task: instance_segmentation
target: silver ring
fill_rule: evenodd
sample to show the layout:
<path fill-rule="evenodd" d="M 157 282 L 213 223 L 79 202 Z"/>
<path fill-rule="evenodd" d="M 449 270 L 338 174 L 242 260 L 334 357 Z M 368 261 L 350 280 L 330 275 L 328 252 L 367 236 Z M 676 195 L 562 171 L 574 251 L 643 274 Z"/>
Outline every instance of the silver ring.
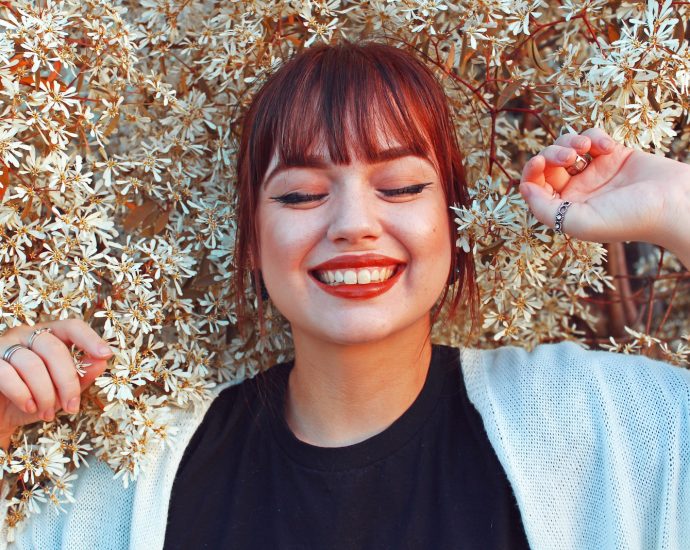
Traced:
<path fill-rule="evenodd" d="M 22 349 L 27 349 L 25 345 L 19 344 L 15 344 L 11 346 L 4 352 L 2 358 L 4 361 L 9 362 L 11 357 L 17 350 Z"/>
<path fill-rule="evenodd" d="M 592 160 L 591 155 L 587 154 L 582 155 L 584 156 L 577 155 L 575 161 L 572 165 L 565 167 L 566 171 L 572 176 L 577 175 L 585 170 L 588 166 Z"/>
<path fill-rule="evenodd" d="M 33 331 L 29 339 L 27 349 L 32 350 L 32 346 L 34 341 L 37 336 L 45 332 L 52 333 L 52 329 L 47 327 L 42 327 L 44 328 L 40 328 Z"/>
<path fill-rule="evenodd" d="M 559 206 L 556 213 L 555 218 L 555 232 L 558 234 L 563 235 L 563 226 L 565 214 L 572 203 L 568 201 L 563 201 Z"/>

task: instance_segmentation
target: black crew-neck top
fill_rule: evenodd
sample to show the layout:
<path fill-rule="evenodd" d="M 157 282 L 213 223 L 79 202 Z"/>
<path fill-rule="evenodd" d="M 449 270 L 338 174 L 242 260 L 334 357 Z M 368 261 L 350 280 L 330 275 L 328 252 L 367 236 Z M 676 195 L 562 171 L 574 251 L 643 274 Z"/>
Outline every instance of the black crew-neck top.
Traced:
<path fill-rule="evenodd" d="M 165 550 L 198 548 L 261 549 L 456 549 L 507 550 L 528 549 L 526 536 L 511 487 L 484 430 L 481 417 L 468 398 L 460 368 L 459 351 L 454 348 L 434 344 L 426 381 L 414 402 L 395 422 L 378 434 L 350 446 L 326 449 L 297 440 L 284 419 L 285 392 L 292 362 L 279 364 L 250 380 L 223 390 L 212 404 L 185 451 L 173 484 L 165 540 Z"/>

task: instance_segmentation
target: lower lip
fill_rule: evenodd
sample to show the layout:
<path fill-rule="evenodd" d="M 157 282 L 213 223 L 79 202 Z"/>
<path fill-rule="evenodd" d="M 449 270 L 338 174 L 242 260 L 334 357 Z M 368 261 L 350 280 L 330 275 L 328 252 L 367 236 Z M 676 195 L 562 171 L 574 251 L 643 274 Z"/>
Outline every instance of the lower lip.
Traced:
<path fill-rule="evenodd" d="M 399 280 L 406 266 L 401 264 L 398 267 L 395 274 L 385 281 L 365 284 L 355 284 L 349 285 L 345 284 L 331 285 L 326 284 L 317 279 L 314 275 L 310 275 L 321 289 L 330 294 L 341 298 L 352 299 L 367 299 L 375 297 L 384 293 L 391 289 L 394 284 Z"/>

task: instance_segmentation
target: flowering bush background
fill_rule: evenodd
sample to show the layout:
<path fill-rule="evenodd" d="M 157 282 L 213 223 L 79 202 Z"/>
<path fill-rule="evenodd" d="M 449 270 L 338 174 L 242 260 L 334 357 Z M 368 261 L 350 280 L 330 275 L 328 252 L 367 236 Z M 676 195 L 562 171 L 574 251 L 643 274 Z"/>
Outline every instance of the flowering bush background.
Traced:
<path fill-rule="evenodd" d="M 64 511 L 72 500 L 70 485 L 90 454 L 106 461 L 125 484 L 136 477 L 152 447 L 174 443 L 173 412 L 207 400 L 215 383 L 249 376 L 289 355 L 291 343 L 285 322 L 268 308 L 265 334 L 239 339 L 229 281 L 233 276 L 235 156 L 240 118 L 262 79 L 298 49 L 323 41 L 377 39 L 417 51 L 440 76 L 454 108 L 474 200 L 470 209 L 455 209 L 459 245 L 476 253 L 481 299 L 481 324 L 473 335 L 463 317 L 436 328 L 436 340 L 459 344 L 468 339 L 483 346 L 536 344 L 568 338 L 618 351 L 650 354 L 683 366 L 690 364 L 689 275 L 671 255 L 648 245 L 602 246 L 555 235 L 532 218 L 515 188 L 523 162 L 564 132 L 600 126 L 628 145 L 689 161 L 690 16 L 688 2 L 638 2 L 587 0 L 340 1 L 34 0 L 27 2 L 0 0 L 0 333 L 16 325 L 70 317 L 85 318 L 118 350 L 109 369 L 86 394 L 79 415 L 60 414 L 55 422 L 30 425 L 16 434 L 11 450 L 0 455 L 0 472 L 6 481 L 9 533 L 28 516 L 46 507 Z"/>

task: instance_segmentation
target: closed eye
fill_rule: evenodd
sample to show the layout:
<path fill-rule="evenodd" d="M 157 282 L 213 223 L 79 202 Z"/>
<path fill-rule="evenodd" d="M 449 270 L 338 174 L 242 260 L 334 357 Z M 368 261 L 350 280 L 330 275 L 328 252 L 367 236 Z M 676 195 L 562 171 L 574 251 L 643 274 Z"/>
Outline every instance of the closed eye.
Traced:
<path fill-rule="evenodd" d="M 284 195 L 270 197 L 270 199 L 283 204 L 292 205 L 318 201 L 326 197 L 328 194 L 311 194 L 292 192 Z M 421 193 L 427 187 L 433 183 L 429 182 L 393 189 L 381 189 L 380 191 L 384 196 L 391 197 L 396 197 L 408 195 L 413 195 Z"/>
<path fill-rule="evenodd" d="M 421 193 L 427 186 L 431 185 L 431 181 L 427 183 L 417 184 L 401 188 L 393 189 L 389 189 L 381 190 L 381 193 L 387 196 L 391 196 L 412 195 Z"/>
<path fill-rule="evenodd" d="M 284 204 L 298 204 L 320 200 L 328 195 L 324 194 L 307 194 L 292 192 L 281 196 L 269 197 L 275 201 Z"/>

